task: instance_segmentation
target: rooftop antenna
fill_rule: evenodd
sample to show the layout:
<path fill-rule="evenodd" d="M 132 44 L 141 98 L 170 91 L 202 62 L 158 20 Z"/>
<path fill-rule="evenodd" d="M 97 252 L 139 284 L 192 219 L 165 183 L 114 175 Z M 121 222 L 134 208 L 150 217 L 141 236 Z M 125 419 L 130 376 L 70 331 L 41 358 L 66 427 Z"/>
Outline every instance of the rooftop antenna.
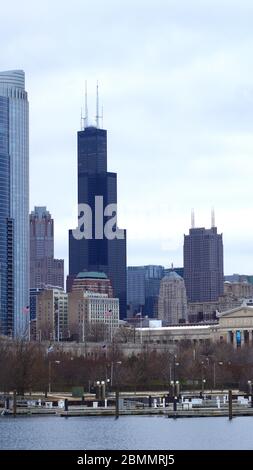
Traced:
<path fill-rule="evenodd" d="M 101 127 L 103 130 L 103 121 L 104 115 L 103 111 L 103 107 L 102 105 L 101 114 Z"/>
<path fill-rule="evenodd" d="M 82 106 L 81 108 L 81 112 L 80 123 L 80 128 L 82 132 L 83 129 L 83 119 L 82 110 Z"/>
<path fill-rule="evenodd" d="M 85 80 L 85 111 L 84 124 L 84 128 L 88 127 L 88 106 L 87 89 L 87 80 Z"/>
<path fill-rule="evenodd" d="M 96 98 L 96 126 L 99 130 L 99 118 L 100 120 L 99 111 L 99 95 L 98 84 L 98 80 L 97 82 Z"/>
<path fill-rule="evenodd" d="M 192 209 L 191 212 L 191 228 L 195 228 L 195 216 L 194 209 Z"/>
<path fill-rule="evenodd" d="M 215 212 L 214 208 L 212 208 L 211 213 L 211 227 L 214 228 L 215 226 Z"/>

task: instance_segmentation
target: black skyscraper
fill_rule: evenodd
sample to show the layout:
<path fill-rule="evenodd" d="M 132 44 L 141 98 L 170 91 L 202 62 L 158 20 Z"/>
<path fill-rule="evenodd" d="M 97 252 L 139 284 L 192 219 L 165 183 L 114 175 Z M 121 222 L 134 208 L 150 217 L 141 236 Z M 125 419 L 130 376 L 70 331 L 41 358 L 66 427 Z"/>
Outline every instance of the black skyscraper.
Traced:
<path fill-rule="evenodd" d="M 194 228 L 190 229 L 189 234 L 184 236 L 184 277 L 187 293 L 188 302 L 200 302 L 217 301 L 219 296 L 223 294 L 224 290 L 223 257 L 223 247 L 222 234 L 217 234 L 217 228 L 213 226 L 211 229 L 199 228 Z"/>
<path fill-rule="evenodd" d="M 114 296 L 120 299 L 120 315 L 122 319 L 126 314 L 126 232 L 123 230 L 124 238 L 119 238 L 109 239 L 105 237 L 102 229 L 102 235 L 95 236 L 95 223 L 103 228 L 110 217 L 102 215 L 102 220 L 97 218 L 95 207 L 96 197 L 103 197 L 102 208 L 102 212 L 104 215 L 104 209 L 110 204 L 117 204 L 117 177 L 116 173 L 107 172 L 107 131 L 96 127 L 90 126 L 79 132 L 78 133 L 78 193 L 79 215 L 83 215 L 80 212 L 80 204 L 86 204 L 91 208 L 92 214 L 92 238 L 88 239 L 83 237 L 78 241 L 73 235 L 72 230 L 69 231 L 69 268 L 68 289 L 69 291 L 73 279 L 78 273 L 85 270 L 105 272 L 111 280 L 113 289 Z M 116 225 L 113 230 L 117 229 Z"/>

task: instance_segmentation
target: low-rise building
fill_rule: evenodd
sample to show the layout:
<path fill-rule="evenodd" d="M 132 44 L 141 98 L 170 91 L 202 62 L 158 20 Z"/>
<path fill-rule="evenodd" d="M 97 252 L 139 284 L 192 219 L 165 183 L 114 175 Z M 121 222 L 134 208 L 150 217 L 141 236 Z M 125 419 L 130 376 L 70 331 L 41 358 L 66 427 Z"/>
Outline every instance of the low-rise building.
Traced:
<path fill-rule="evenodd" d="M 81 290 L 74 290 L 68 294 L 69 316 L 69 328 L 72 339 L 85 342 L 90 341 L 108 340 L 111 341 L 116 330 L 119 326 L 119 299 L 115 298 L 111 298 L 106 294 L 86 291 L 79 289 Z"/>
<path fill-rule="evenodd" d="M 42 340 L 55 340 L 59 341 L 69 337 L 68 318 L 68 294 L 63 289 L 54 288 L 43 290 L 37 297 L 37 307 L 36 330 L 37 336 Z"/>
<path fill-rule="evenodd" d="M 217 321 L 209 324 L 173 326 L 158 328 L 137 328 L 135 335 L 136 339 L 146 344 L 172 345 L 182 341 L 187 340 L 195 344 L 207 342 L 225 342 L 231 344 L 236 348 L 247 346 L 253 347 L 253 307 L 248 305 L 244 302 L 241 306 L 224 312 L 217 312 Z"/>

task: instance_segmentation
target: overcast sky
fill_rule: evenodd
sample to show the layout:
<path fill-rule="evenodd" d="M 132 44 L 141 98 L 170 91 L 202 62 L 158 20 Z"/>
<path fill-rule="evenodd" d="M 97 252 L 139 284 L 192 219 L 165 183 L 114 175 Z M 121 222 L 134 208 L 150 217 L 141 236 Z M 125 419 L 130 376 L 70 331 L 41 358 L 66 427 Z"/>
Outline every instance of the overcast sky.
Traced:
<path fill-rule="evenodd" d="M 215 207 L 218 230 L 224 234 L 225 273 L 253 273 L 253 182 L 253 4 L 252 0 L 88 0 L 46 0 L 42 2 L 10 0 L 1 4 L 0 53 L 0 70 L 23 68 L 26 73 L 26 83 L 30 104 L 30 206 L 46 205 L 55 219 L 55 256 L 68 259 L 68 229 L 76 227 L 77 207 L 77 174 L 76 133 L 80 126 L 80 109 L 84 104 L 84 82 L 88 80 L 90 117 L 95 115 L 96 79 L 100 81 L 100 92 L 104 110 L 104 126 L 108 131 L 108 170 L 118 172 L 118 214 L 120 227 L 128 230 L 128 265 L 144 264 L 183 265 L 183 234 L 189 230 L 191 208 L 195 208 L 196 225 L 209 227 L 211 223 L 211 207 Z"/>

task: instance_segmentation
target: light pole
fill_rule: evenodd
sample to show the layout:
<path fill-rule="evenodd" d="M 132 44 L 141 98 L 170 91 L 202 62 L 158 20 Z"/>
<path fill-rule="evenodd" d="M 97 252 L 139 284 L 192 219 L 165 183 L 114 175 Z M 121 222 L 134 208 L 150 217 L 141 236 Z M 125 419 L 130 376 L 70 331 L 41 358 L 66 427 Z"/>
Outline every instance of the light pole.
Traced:
<path fill-rule="evenodd" d="M 111 388 L 112 388 L 114 381 L 114 364 L 120 364 L 118 365 L 122 364 L 122 361 L 115 361 L 117 362 L 112 361 L 111 364 L 111 378 L 110 380 L 111 384 Z"/>
<path fill-rule="evenodd" d="M 179 381 L 176 381 L 176 366 L 179 366 L 179 364 L 180 363 L 176 362 L 176 357 L 178 356 L 174 355 L 173 358 L 173 392 L 174 396 L 176 396 L 177 390 L 177 382 L 179 385 Z"/>
<path fill-rule="evenodd" d="M 108 393 L 110 390 L 110 379 L 108 379 L 110 378 L 106 379 L 106 394 L 108 397 Z"/>
<path fill-rule="evenodd" d="M 170 392 L 172 392 L 173 397 L 174 395 L 175 385 L 174 380 L 171 380 L 170 383 L 171 387 Z"/>
<path fill-rule="evenodd" d="M 202 394 L 204 391 L 206 381 L 206 379 L 202 379 Z"/>
<path fill-rule="evenodd" d="M 82 341 L 84 344 L 85 340 L 85 321 L 84 314 L 83 312 L 82 321 Z"/>
<path fill-rule="evenodd" d="M 216 385 L 216 363 L 214 359 L 213 366 L 213 388 L 215 391 Z M 223 365 L 223 363 L 224 362 L 220 361 L 219 360 L 218 365 Z"/>
<path fill-rule="evenodd" d="M 60 361 L 58 360 L 53 361 L 49 360 L 48 377 L 48 393 L 51 393 L 51 386 L 52 376 L 51 378 L 52 372 L 52 363 L 60 364 Z"/>
<path fill-rule="evenodd" d="M 248 383 L 249 395 L 252 395 L 252 381 L 250 380 L 248 380 Z"/>
<path fill-rule="evenodd" d="M 178 380 L 175 382 L 176 388 L 176 396 L 179 396 L 180 392 L 180 384 Z"/>

